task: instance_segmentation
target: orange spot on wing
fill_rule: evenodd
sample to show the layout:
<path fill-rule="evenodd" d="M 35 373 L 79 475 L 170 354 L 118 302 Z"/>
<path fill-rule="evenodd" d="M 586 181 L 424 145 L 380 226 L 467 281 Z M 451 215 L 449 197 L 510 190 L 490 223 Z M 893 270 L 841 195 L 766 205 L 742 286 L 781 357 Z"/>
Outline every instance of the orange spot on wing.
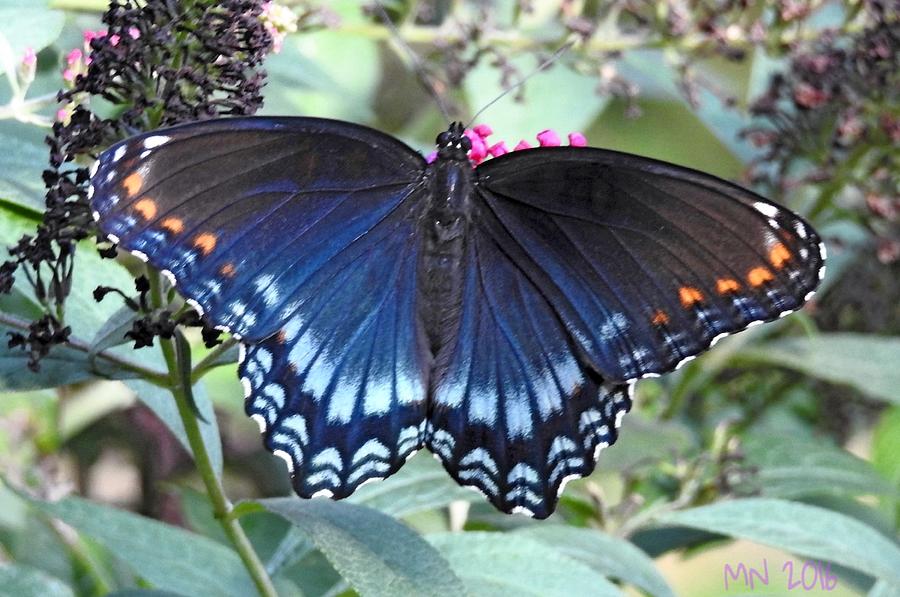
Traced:
<path fill-rule="evenodd" d="M 136 172 L 131 174 L 124 179 L 122 184 L 125 189 L 128 196 L 133 197 L 139 192 L 143 185 L 143 177 L 138 173 Z"/>
<path fill-rule="evenodd" d="M 668 324 L 670 320 L 669 316 L 662 310 L 657 310 L 653 315 L 651 319 L 651 323 L 658 326 Z"/>
<path fill-rule="evenodd" d="M 729 293 L 736 292 L 740 289 L 740 284 L 736 280 L 729 278 L 722 278 L 717 280 L 716 285 L 716 290 L 720 295 L 724 295 Z"/>
<path fill-rule="evenodd" d="M 748 272 L 747 280 L 750 285 L 756 287 L 760 286 L 774 279 L 774 277 L 771 271 L 765 267 L 760 266 L 752 269 Z"/>
<path fill-rule="evenodd" d="M 174 234 L 180 234 L 184 229 L 184 225 L 182 220 L 178 218 L 174 217 L 169 217 L 162 221 L 161 226 L 164 229 Z"/>
<path fill-rule="evenodd" d="M 200 249 L 204 256 L 209 255 L 215 248 L 217 241 L 217 239 L 215 235 L 211 233 L 201 233 L 194 239 L 193 244 L 196 248 Z"/>
<path fill-rule="evenodd" d="M 681 303 L 684 308 L 688 308 L 704 299 L 703 294 L 697 288 L 686 286 L 684 286 L 679 289 L 679 298 Z"/>
<path fill-rule="evenodd" d="M 146 220 L 150 220 L 154 218 L 157 212 L 157 207 L 155 201 L 149 198 L 145 198 L 138 201 L 134 204 L 133 209 L 141 215 Z"/>
<path fill-rule="evenodd" d="M 222 265 L 219 270 L 222 275 L 228 278 L 233 277 L 236 271 L 236 269 L 233 263 L 228 262 Z"/>
<path fill-rule="evenodd" d="M 769 253 L 769 259 L 772 265 L 777 269 L 781 269 L 791 257 L 791 253 L 784 244 L 778 243 L 772 247 Z"/>

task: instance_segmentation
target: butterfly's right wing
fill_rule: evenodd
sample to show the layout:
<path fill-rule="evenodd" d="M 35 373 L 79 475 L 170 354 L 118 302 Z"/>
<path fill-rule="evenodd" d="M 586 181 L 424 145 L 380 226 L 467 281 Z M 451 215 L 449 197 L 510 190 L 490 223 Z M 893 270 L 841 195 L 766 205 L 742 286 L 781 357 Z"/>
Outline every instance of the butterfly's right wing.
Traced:
<path fill-rule="evenodd" d="M 623 415 L 631 408 L 632 383 L 608 383 L 588 365 L 547 298 L 506 249 L 513 240 L 491 212 L 481 209 L 469 232 L 463 267 L 465 272 L 459 326 L 453 340 L 437 356 L 425 443 L 459 484 L 478 488 L 497 508 L 505 512 L 520 512 L 542 519 L 552 514 L 565 481 L 587 475 L 593 470 L 599 451 L 615 442 Z"/>
<path fill-rule="evenodd" d="M 133 137 L 103 152 L 92 176 L 92 208 L 102 230 L 121 246 L 172 275 L 180 292 L 216 324 L 242 335 L 244 353 L 238 370 L 247 395 L 246 410 L 261 426 L 267 447 L 288 462 L 297 492 L 304 497 L 320 494 L 344 497 L 366 480 L 391 475 L 420 444 L 424 424 L 427 357 L 415 313 L 416 221 L 426 190 L 422 183 L 425 160 L 402 143 L 372 129 L 335 121 L 306 118 L 243 118 L 202 122 Z"/>

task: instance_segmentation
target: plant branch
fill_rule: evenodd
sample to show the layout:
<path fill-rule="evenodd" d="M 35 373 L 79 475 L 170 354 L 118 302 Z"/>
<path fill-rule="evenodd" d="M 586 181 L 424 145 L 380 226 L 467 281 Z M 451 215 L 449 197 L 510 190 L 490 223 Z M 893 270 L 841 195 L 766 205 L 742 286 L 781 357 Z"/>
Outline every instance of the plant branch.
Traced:
<path fill-rule="evenodd" d="M 214 515 L 243 562 L 260 595 L 268 597 L 277 597 L 277 593 L 263 563 L 258 556 L 239 522 L 232 514 L 234 508 L 225 494 L 219 478 L 216 474 L 193 408 L 191 372 L 189 367 L 190 355 L 182 352 L 188 345 L 182 336 L 175 340 L 160 338 L 163 354 L 168 368 L 170 379 L 170 387 L 191 448 L 198 471 L 206 488 L 213 510 Z M 163 307 L 160 277 L 156 271 L 148 270 L 151 287 L 150 294 L 154 309 Z M 176 335 L 180 335 L 180 331 L 176 331 Z"/>
<path fill-rule="evenodd" d="M 191 371 L 191 379 L 192 383 L 196 383 L 201 378 L 210 370 L 222 364 L 216 362 L 223 354 L 237 344 L 237 340 L 233 337 L 224 341 L 208 353 Z"/>
<path fill-rule="evenodd" d="M 136 374 L 146 381 L 159 387 L 169 388 L 169 379 L 166 374 L 145 367 L 127 359 L 118 356 L 108 351 L 102 351 L 95 354 L 95 358 L 105 360 L 119 368 Z M 29 331 L 29 322 L 10 314 L 0 312 L 0 325 L 23 331 Z M 88 342 L 75 338 L 71 338 L 64 344 L 69 348 L 90 354 L 91 346 Z"/>

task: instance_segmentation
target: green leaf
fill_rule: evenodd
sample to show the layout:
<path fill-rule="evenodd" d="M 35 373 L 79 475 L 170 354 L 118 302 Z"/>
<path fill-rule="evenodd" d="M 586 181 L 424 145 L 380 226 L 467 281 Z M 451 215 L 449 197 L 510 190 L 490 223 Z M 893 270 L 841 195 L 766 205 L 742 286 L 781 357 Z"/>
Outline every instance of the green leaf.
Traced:
<path fill-rule="evenodd" d="M 0 147 L 4 148 L 0 156 L 0 198 L 28 210 L 38 216 L 44 209 L 44 197 L 46 190 L 43 183 L 42 173 L 48 166 L 49 149 L 44 142 L 47 131 L 38 127 L 14 121 L 2 121 L 0 125 Z"/>
<path fill-rule="evenodd" d="M 155 588 L 191 595 L 230 595 L 241 597 L 255 593 L 254 586 L 236 553 L 212 540 L 138 515 L 99 505 L 77 498 L 71 497 L 56 503 L 34 502 L 35 506 L 53 516 L 62 520 L 97 541 L 128 565 Z"/>
<path fill-rule="evenodd" d="M 4 37 L 9 46 L 10 54 L 9 58 L 15 66 L 19 63 L 24 55 L 26 50 L 30 48 L 37 52 L 53 43 L 59 36 L 62 31 L 65 18 L 62 12 L 49 10 L 47 0 L 0 0 L 0 36 Z M 0 60 L 0 73 L 5 72 L 5 64 L 8 60 Z"/>
<path fill-rule="evenodd" d="M 607 534 L 599 530 L 559 525 L 549 525 L 541 524 L 516 531 L 513 535 L 524 535 L 554 548 L 561 553 L 586 564 L 604 576 L 618 579 L 632 584 L 657 597 L 674 597 L 674 594 L 663 577 L 657 570 L 652 559 L 644 552 L 628 541 Z"/>
<path fill-rule="evenodd" d="M 880 580 L 874 584 L 868 593 L 866 597 L 895 597 L 900 594 L 900 584 L 892 584 L 882 580 Z"/>
<path fill-rule="evenodd" d="M 749 498 L 705 506 L 658 516 L 656 521 L 668 525 L 681 525 L 741 538 L 782 549 L 801 556 L 830 561 L 900 585 L 900 547 L 869 526 L 847 516 L 822 508 L 782 500 L 765 498 Z"/>
<path fill-rule="evenodd" d="M 872 460 L 875 467 L 880 472 L 896 486 L 900 486 L 900 435 L 900 407 L 891 407 L 882 413 L 874 433 L 872 451 Z"/>
<path fill-rule="evenodd" d="M 184 597 L 179 593 L 174 593 L 170 591 L 158 591 L 154 589 L 123 589 L 120 591 L 115 591 L 111 593 L 107 593 L 105 597 Z"/>
<path fill-rule="evenodd" d="M 280 54 L 270 54 L 265 63 L 271 81 L 267 88 L 265 106 L 262 114 L 297 114 L 329 117 L 360 122 L 372 120 L 372 100 L 378 88 L 381 71 L 379 47 L 375 41 L 351 32 L 354 26 L 368 24 L 356 0 L 332 0 L 327 8 L 340 17 L 342 25 L 339 29 L 327 29 L 302 35 L 287 36 Z"/>
<path fill-rule="evenodd" d="M 125 333 L 131 330 L 133 322 L 141 316 L 126 305 L 123 305 L 106 320 L 94 336 L 91 342 L 90 354 L 95 355 L 109 348 L 131 341 L 125 337 Z"/>
<path fill-rule="evenodd" d="M 808 439 L 794 435 L 787 437 L 773 432 L 748 436 L 743 446 L 747 456 L 747 463 L 758 467 L 758 472 L 749 483 L 764 496 L 789 499 L 804 496 L 827 494 L 846 495 L 880 495 L 897 496 L 897 491 L 868 462 L 855 456 L 824 439 Z"/>
<path fill-rule="evenodd" d="M 374 508 L 395 517 L 402 517 L 426 510 L 430 510 L 444 507 L 455 501 L 477 501 L 482 498 L 475 492 L 461 487 L 452 481 L 443 468 L 435 459 L 426 454 L 420 453 L 408 461 L 399 472 L 383 481 L 366 485 L 353 494 L 348 501 Z"/>
<path fill-rule="evenodd" d="M 134 391 L 138 399 L 154 412 L 159 419 L 170 429 L 189 454 L 192 453 L 185 429 L 173 397 L 170 391 L 141 380 L 136 379 L 127 381 L 126 385 Z M 203 418 L 198 420 L 202 436 L 217 476 L 221 477 L 223 467 L 222 444 L 213 405 L 202 383 L 194 386 L 193 391 L 194 401 Z"/>
<path fill-rule="evenodd" d="M 785 338 L 746 348 L 735 355 L 735 360 L 791 368 L 810 376 L 832 383 L 850 385 L 871 398 L 900 404 L 900 366 L 900 338 L 850 333 L 824 333 L 813 337 L 801 337 Z"/>
<path fill-rule="evenodd" d="M 449 568 L 446 561 L 422 538 L 405 525 L 375 510 L 357 505 L 326 500 L 302 500 L 295 498 L 273 498 L 258 501 L 263 507 L 282 516 L 302 530 L 342 576 L 363 596 L 394 595 L 456 595 L 462 593 L 462 584 Z"/>
<path fill-rule="evenodd" d="M 427 539 L 447 560 L 452 568 L 463 580 L 470 594 L 482 597 L 515 595 L 519 596 L 566 597 L 573 595 L 590 595 L 596 597 L 622 595 L 621 591 L 603 576 L 587 565 L 533 539 L 501 533 L 475 532 L 431 534 Z"/>
<path fill-rule="evenodd" d="M 6 564 L 0 563 L 0 590 L 5 595 L 13 595 L 17 597 L 67 597 L 76 595 L 72 589 L 61 581 L 48 575 L 41 571 L 17 564 Z"/>
<path fill-rule="evenodd" d="M 597 78 L 575 72 L 563 64 L 557 64 L 533 76 L 524 84 L 522 101 L 516 101 L 516 92 L 512 92 L 485 111 L 475 123 L 488 123 L 496 133 L 496 137 L 490 137 L 489 142 L 494 143 L 504 140 L 510 150 L 522 139 L 536 147 L 535 135 L 544 129 L 553 128 L 566 145 L 566 135 L 571 132 L 583 132 L 607 106 L 610 97 L 596 94 Z M 503 92 L 500 71 L 487 60 L 483 60 L 466 77 L 464 84 L 469 107 L 473 112 L 482 109 Z M 529 55 L 511 59 L 511 64 L 519 69 L 521 76 L 534 70 L 539 65 Z"/>

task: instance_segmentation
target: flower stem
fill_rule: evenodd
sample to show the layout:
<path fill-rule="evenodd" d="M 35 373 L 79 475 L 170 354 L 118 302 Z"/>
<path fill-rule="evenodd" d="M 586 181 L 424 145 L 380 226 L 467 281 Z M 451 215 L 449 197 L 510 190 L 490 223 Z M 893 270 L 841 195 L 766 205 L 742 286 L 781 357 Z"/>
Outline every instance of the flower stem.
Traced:
<path fill-rule="evenodd" d="M 199 424 L 192 408 L 192 394 L 190 369 L 181 364 L 189 361 L 189 356 L 177 353 L 179 344 L 185 343 L 160 338 L 161 347 L 169 371 L 172 393 L 190 445 L 198 471 L 205 486 L 212 506 L 214 515 L 243 562 L 260 595 L 268 597 L 277 597 L 277 593 L 263 563 L 258 556 L 239 522 L 233 515 L 233 506 L 226 496 L 203 439 Z M 162 307 L 162 296 L 159 274 L 154 271 L 148 271 L 151 287 L 151 297 L 154 307 Z"/>

